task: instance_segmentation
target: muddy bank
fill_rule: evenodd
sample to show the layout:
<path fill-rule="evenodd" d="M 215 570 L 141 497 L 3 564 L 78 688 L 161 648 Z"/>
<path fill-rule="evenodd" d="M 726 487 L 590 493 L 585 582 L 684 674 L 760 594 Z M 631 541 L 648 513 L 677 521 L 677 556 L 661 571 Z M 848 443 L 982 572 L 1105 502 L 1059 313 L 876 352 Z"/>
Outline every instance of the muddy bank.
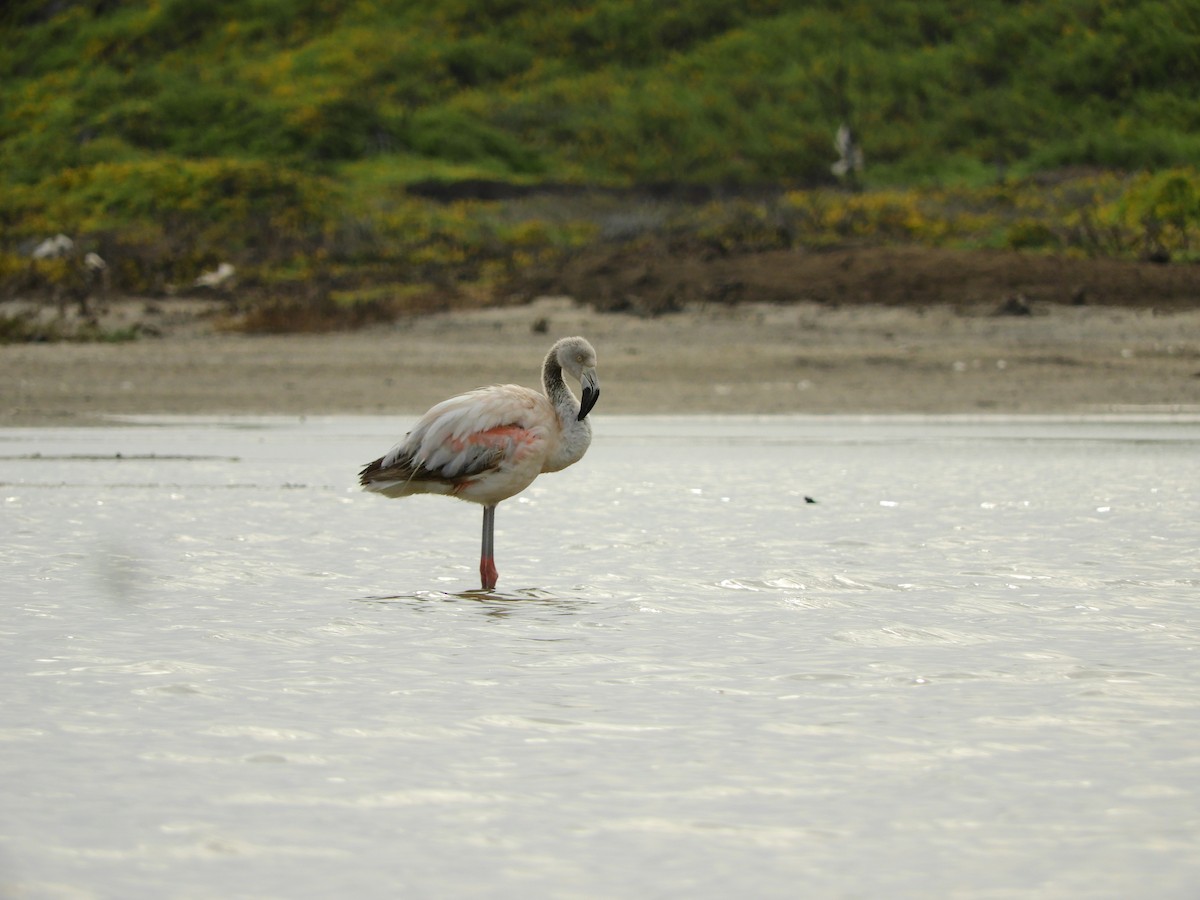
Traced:
<path fill-rule="evenodd" d="M 652 318 L 601 312 L 567 298 L 547 298 L 519 307 L 441 313 L 356 332 L 315 335 L 248 336 L 214 329 L 211 305 L 177 304 L 123 302 L 108 313 L 114 320 L 150 317 L 159 336 L 120 344 L 29 344 L 0 346 L 0 424 L 84 424 L 115 414 L 412 414 L 453 393 L 496 381 L 536 385 L 540 360 L 554 337 L 577 333 L 589 336 L 599 353 L 603 395 L 596 415 L 634 413 L 1080 413 L 1137 409 L 1200 411 L 1200 311 L 1029 302 L 1029 315 L 994 315 L 994 303 L 914 305 L 792 303 L 690 304 L 681 312 Z"/>

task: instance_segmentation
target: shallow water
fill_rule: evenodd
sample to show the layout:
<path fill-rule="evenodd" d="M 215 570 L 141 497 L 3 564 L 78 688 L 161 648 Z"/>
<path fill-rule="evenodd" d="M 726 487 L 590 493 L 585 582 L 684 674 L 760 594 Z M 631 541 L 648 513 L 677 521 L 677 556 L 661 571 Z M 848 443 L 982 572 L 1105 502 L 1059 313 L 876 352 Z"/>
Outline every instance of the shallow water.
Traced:
<path fill-rule="evenodd" d="M 408 420 L 139 419 L 110 428 L 0 430 L 4 595 L 0 610 L 0 897 L 663 897 L 1194 897 L 1200 895 L 1200 531 L 1200 421 L 1194 419 L 600 418 L 588 457 L 498 508 L 499 592 L 476 593 L 479 508 L 438 498 L 386 499 L 354 490 L 356 468 L 387 449 Z"/>

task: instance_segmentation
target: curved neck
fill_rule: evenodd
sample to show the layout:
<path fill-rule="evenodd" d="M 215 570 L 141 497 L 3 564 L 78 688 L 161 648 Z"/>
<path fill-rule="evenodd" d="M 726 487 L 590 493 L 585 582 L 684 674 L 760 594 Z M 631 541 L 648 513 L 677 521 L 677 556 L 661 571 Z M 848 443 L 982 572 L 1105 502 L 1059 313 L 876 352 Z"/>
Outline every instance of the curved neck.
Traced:
<path fill-rule="evenodd" d="M 580 403 L 563 380 L 562 368 L 555 351 L 551 351 L 543 364 L 543 385 L 547 397 L 554 408 L 560 424 L 559 441 L 550 458 L 544 463 L 542 471 L 549 472 L 561 470 L 579 460 L 587 450 L 591 439 L 591 425 L 587 420 L 579 421 Z"/>
<path fill-rule="evenodd" d="M 542 380 L 545 393 L 563 421 L 572 421 L 577 417 L 580 407 L 579 402 L 573 394 L 563 379 L 562 368 L 558 361 L 556 351 L 551 351 L 545 359 L 542 372 Z"/>

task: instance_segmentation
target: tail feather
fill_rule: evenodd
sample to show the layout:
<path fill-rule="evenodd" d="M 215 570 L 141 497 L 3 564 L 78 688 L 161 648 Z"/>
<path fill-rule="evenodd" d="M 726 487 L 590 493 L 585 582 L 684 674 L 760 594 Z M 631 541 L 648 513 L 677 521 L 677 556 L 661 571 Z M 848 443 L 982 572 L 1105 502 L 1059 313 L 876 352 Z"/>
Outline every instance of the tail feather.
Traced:
<path fill-rule="evenodd" d="M 400 458 L 382 457 L 364 466 L 359 475 L 359 484 L 366 490 L 379 493 L 389 497 L 398 498 L 418 493 L 453 493 L 458 481 L 437 477 L 405 456 Z"/>
<path fill-rule="evenodd" d="M 382 457 L 365 465 L 359 473 L 359 482 L 360 486 L 366 486 L 372 482 L 374 473 L 380 470 L 382 466 Z"/>
<path fill-rule="evenodd" d="M 367 464 L 359 473 L 359 483 L 363 488 L 380 481 L 394 482 L 411 480 L 416 473 L 408 460 L 402 459 L 386 467 L 384 465 L 384 456 Z"/>

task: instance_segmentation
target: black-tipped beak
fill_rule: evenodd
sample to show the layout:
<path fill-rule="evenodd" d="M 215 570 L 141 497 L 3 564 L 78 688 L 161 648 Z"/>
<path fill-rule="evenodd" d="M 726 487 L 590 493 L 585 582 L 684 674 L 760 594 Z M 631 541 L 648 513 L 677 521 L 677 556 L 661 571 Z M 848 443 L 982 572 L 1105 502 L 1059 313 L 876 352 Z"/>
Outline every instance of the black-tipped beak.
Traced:
<path fill-rule="evenodd" d="M 595 405 L 600 395 L 599 384 L 594 372 L 585 372 L 581 380 L 582 396 L 577 420 L 583 421 Z"/>

